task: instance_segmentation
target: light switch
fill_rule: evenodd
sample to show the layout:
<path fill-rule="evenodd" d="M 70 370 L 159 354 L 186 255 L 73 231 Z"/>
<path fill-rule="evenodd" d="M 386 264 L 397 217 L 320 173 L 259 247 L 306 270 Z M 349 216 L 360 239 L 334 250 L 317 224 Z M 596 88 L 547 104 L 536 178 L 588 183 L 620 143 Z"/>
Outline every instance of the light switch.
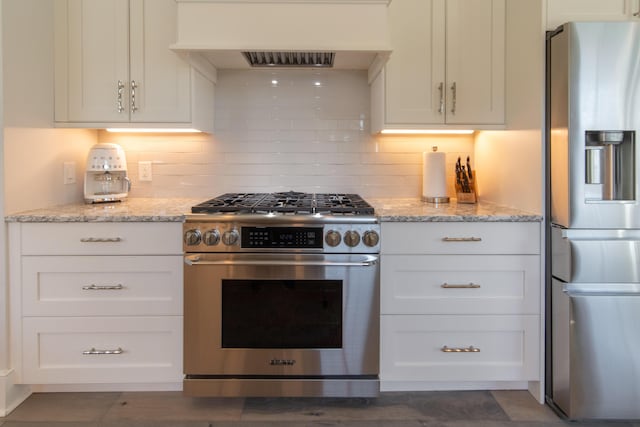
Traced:
<path fill-rule="evenodd" d="M 67 185 L 68 184 L 75 184 L 76 182 L 76 167 L 75 162 L 64 162 L 63 167 L 64 172 L 63 173 L 63 184 Z"/>
<path fill-rule="evenodd" d="M 139 181 L 152 181 L 152 165 L 151 161 L 139 161 L 138 165 L 139 175 Z"/>

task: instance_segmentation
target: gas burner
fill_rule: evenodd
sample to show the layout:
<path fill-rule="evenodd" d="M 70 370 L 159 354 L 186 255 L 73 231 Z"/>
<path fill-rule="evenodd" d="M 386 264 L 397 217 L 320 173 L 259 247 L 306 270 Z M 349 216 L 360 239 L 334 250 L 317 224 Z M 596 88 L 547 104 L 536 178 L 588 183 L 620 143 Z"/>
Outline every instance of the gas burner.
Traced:
<path fill-rule="evenodd" d="M 258 203 L 265 195 L 262 193 L 227 193 L 192 207 L 192 213 L 252 213 L 254 205 Z"/>
<path fill-rule="evenodd" d="M 370 215 L 374 215 L 374 208 L 365 201 L 358 194 L 316 194 L 316 211 L 322 213 L 326 212 L 334 214 L 340 213 L 345 214 Z"/>
<path fill-rule="evenodd" d="M 192 207 L 192 213 L 204 213 L 208 214 L 225 213 L 247 214 L 252 213 L 264 214 L 273 213 L 295 215 L 327 214 L 354 215 L 374 215 L 374 208 L 356 194 L 324 193 L 315 194 L 290 191 L 288 192 L 264 193 L 227 193 Z"/>
<path fill-rule="evenodd" d="M 314 199 L 313 194 L 293 192 L 287 192 L 285 193 L 277 193 L 267 194 L 254 208 L 257 213 L 270 213 L 268 212 L 281 213 L 310 214 L 314 212 Z"/>

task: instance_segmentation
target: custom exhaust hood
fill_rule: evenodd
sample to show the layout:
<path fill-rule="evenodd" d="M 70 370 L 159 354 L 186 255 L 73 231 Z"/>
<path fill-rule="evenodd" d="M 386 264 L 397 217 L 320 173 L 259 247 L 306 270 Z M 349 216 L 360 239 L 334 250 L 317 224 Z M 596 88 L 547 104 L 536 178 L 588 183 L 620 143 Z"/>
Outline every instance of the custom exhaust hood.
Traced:
<path fill-rule="evenodd" d="M 176 0 L 178 9 L 177 42 L 169 47 L 183 56 L 194 65 L 201 69 L 207 69 L 214 74 L 216 69 L 245 69 L 253 66 L 272 67 L 332 67 L 338 69 L 365 69 L 376 73 L 386 61 L 391 51 L 388 24 L 387 9 L 391 0 Z M 251 65 L 250 60 L 258 64 Z"/>

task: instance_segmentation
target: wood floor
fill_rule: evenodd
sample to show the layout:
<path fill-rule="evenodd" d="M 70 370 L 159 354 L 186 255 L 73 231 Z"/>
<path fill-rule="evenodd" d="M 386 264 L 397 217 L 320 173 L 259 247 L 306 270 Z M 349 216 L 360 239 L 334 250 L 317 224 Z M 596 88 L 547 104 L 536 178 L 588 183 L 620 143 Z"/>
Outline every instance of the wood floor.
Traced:
<path fill-rule="evenodd" d="M 640 422 L 567 422 L 557 417 L 549 407 L 537 403 L 530 394 L 524 391 L 464 391 L 449 392 L 384 393 L 376 399 L 353 398 L 349 399 L 327 398 L 188 398 L 177 392 L 64 393 L 40 393 L 31 395 L 24 403 L 6 417 L 0 419 L 0 427 L 241 427 L 301 427 L 305 426 L 368 427 L 390 426 L 395 427 L 480 427 L 595 426 L 640 427 Z"/>

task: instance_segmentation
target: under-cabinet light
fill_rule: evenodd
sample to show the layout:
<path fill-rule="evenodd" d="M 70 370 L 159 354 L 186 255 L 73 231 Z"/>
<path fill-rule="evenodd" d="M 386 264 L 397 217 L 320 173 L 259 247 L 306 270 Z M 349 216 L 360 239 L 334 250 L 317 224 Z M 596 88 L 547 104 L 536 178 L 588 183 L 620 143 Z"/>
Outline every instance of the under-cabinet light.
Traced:
<path fill-rule="evenodd" d="M 106 128 L 106 131 L 116 133 L 201 133 L 202 131 L 196 129 L 190 128 Z"/>
<path fill-rule="evenodd" d="M 472 134 L 475 130 L 461 129 L 384 129 L 380 132 L 383 134 L 398 134 L 421 135 L 454 134 Z"/>

